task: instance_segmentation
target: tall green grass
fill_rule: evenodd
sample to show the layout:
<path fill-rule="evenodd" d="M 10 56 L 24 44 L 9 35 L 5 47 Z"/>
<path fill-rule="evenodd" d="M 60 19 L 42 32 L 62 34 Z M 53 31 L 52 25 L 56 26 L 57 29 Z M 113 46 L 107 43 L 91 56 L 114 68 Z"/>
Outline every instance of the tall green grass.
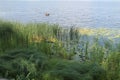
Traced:
<path fill-rule="evenodd" d="M 92 63 L 83 63 L 72 61 L 71 61 L 64 59 L 56 58 L 52 58 L 52 59 L 48 57 L 44 53 L 31 49 L 14 49 L 16 50 L 9 51 L 0 56 L 0 75 L 3 77 L 10 78 L 8 79 L 23 80 L 77 80 L 75 79 L 80 80 L 101 80 L 104 76 L 105 72 L 106 71 L 99 66 L 99 65 Z"/>
<path fill-rule="evenodd" d="M 112 40 L 105 36 L 100 35 L 100 33 L 94 35 L 82 34 L 86 32 L 88 33 L 88 30 L 77 28 L 65 28 L 59 27 L 59 25 L 48 24 L 42 23 L 30 23 L 26 24 L 18 23 L 14 22 L 0 21 L 0 75 L 1 77 L 10 78 L 17 80 L 119 80 L 120 78 L 120 57 L 119 59 L 120 51 L 120 41 L 118 37 L 117 39 L 117 43 L 116 40 Z"/>

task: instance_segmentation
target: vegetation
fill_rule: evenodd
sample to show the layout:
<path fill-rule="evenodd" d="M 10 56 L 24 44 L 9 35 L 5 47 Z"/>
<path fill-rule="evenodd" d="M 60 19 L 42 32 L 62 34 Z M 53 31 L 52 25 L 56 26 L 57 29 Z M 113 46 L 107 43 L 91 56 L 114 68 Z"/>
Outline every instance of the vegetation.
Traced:
<path fill-rule="evenodd" d="M 118 36 L 111 40 L 110 35 L 103 35 L 104 32 L 91 30 L 91 29 L 85 30 L 87 29 L 73 28 L 67 28 L 69 29 L 59 27 L 58 25 L 53 25 L 42 23 L 34 23 L 24 24 L 12 22 L 0 21 L 0 77 L 3 78 L 18 80 L 119 80 L 120 78 L 120 45 L 119 41 L 120 41 Z M 106 33 L 105 29 L 103 30 Z"/>

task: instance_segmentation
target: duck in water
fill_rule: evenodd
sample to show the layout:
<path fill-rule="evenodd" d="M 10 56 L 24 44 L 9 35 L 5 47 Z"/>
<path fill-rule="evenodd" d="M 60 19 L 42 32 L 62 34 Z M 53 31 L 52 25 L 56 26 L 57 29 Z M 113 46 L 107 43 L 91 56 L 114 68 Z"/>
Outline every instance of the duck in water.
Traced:
<path fill-rule="evenodd" d="M 45 16 L 49 16 L 51 14 L 47 13 L 46 12 Z"/>

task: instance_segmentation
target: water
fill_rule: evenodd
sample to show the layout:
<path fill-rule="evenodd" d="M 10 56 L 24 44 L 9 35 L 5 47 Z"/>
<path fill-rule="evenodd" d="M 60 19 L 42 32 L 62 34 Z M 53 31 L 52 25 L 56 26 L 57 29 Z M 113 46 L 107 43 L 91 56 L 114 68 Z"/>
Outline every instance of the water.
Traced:
<path fill-rule="evenodd" d="M 66 26 L 69 27 L 73 26 L 80 27 L 86 27 L 99 28 L 103 27 L 104 28 L 120 28 L 120 2 L 91 2 L 73 1 L 3 1 L 1 0 L 0 3 L 0 18 L 3 19 L 11 20 L 16 21 L 25 22 L 41 22 L 39 23 L 45 22 L 49 23 L 58 24 L 62 26 Z M 45 13 L 50 13 L 50 16 L 45 16 Z"/>

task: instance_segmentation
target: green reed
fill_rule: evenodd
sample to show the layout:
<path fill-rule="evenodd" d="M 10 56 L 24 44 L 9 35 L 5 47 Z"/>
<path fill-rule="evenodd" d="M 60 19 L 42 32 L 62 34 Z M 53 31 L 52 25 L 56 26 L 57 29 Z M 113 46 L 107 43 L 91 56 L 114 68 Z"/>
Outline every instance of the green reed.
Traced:
<path fill-rule="evenodd" d="M 10 78 L 14 78 L 17 80 L 22 80 L 20 79 L 27 80 L 78 80 L 119 80 L 120 78 L 119 76 L 120 58 L 118 57 L 120 53 L 120 41 L 117 37 L 118 40 L 112 40 L 108 38 L 105 36 L 100 35 L 100 33 L 93 35 L 89 35 L 81 33 L 82 29 L 78 28 L 63 28 L 58 25 L 49 24 L 43 23 L 31 23 L 25 24 L 14 22 L 0 21 L 0 64 L 1 62 L 0 69 L 0 76 Z M 77 61 L 75 60 L 76 56 L 78 57 Z M 23 73 L 25 68 L 26 72 L 27 73 Z M 98 74 L 93 73 L 98 71 Z M 42 63 L 36 63 L 38 62 L 44 62 Z M 85 66 L 83 67 L 81 69 L 81 66 Z M 15 63 L 16 67 L 14 65 Z M 84 32 L 86 31 L 85 29 Z M 71 73 L 73 72 L 74 74 Z"/>

